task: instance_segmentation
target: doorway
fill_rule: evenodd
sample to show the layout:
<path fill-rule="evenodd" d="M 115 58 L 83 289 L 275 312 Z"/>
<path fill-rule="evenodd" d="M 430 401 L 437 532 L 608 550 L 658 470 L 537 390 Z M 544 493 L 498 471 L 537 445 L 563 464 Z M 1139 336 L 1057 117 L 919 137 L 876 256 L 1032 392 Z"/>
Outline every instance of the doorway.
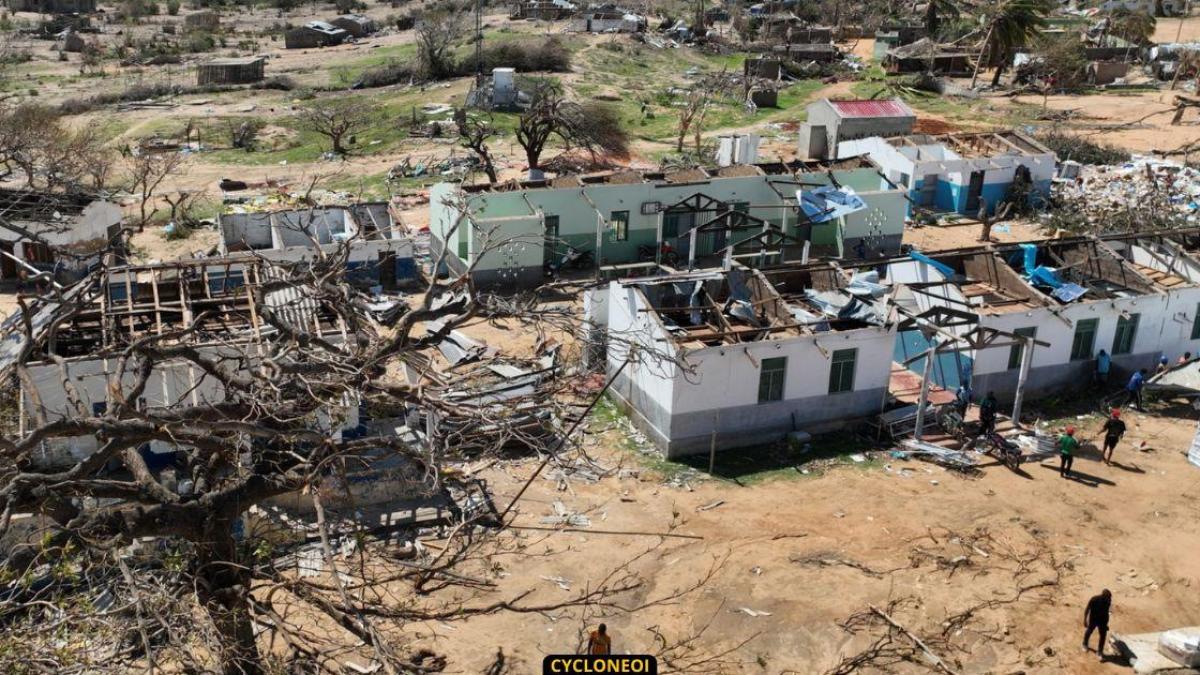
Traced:
<path fill-rule="evenodd" d="M 984 171 L 974 171 L 970 174 L 966 206 L 966 210 L 969 214 L 977 211 L 980 206 L 980 202 L 984 180 Z"/>

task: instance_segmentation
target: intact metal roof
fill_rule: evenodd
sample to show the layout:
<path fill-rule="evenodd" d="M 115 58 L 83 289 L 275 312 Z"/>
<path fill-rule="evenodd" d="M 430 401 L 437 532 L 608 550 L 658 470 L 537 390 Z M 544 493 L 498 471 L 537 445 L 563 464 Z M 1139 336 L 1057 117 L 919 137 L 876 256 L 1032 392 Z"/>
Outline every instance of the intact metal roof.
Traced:
<path fill-rule="evenodd" d="M 913 117 L 913 112 L 903 102 L 897 99 L 889 100 L 830 100 L 829 103 L 840 116 L 854 118 L 879 117 Z"/>

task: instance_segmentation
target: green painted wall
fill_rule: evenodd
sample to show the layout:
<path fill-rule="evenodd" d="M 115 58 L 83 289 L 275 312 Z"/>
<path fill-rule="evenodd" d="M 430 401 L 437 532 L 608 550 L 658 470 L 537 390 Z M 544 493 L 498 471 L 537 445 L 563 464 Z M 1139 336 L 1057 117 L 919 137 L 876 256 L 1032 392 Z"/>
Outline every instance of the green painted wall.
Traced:
<path fill-rule="evenodd" d="M 609 221 L 614 211 L 629 211 L 628 236 L 620 241 L 606 222 L 598 257 L 604 265 L 636 261 L 638 246 L 656 244 L 658 214 L 642 214 L 643 203 L 656 202 L 666 207 L 699 193 L 727 202 L 749 202 L 752 206 L 750 213 L 780 226 L 786 212 L 782 195 L 794 204 L 795 190 L 830 183 L 826 173 L 812 173 L 793 178 L 786 176 L 759 176 L 715 178 L 702 182 L 676 185 L 663 183 L 605 184 L 576 187 L 477 193 L 468 197 L 474 223 L 470 251 L 483 251 L 489 231 L 493 240 L 501 235 L 519 239 L 501 255 L 490 254 L 476 264 L 479 270 L 500 269 L 517 263 L 540 267 L 543 261 L 542 226 L 538 212 L 559 218 L 559 238 L 574 247 L 596 253 L 597 210 Z M 872 227 L 896 233 L 902 232 L 906 206 L 902 192 L 879 190 L 887 188 L 874 169 L 854 169 L 832 172 L 838 183 L 862 193 L 869 206 L 867 211 L 850 216 L 845 224 L 845 236 L 860 236 Z M 438 184 L 431 189 L 431 232 L 441 240 L 459 214 L 446 200 L 457 192 L 456 184 Z M 796 234 L 794 213 L 787 214 L 787 233 Z M 819 228 L 822 237 L 836 238 L 836 228 Z M 712 252 L 711 238 L 697 250 L 701 256 Z M 451 251 L 458 251 L 459 238 L 451 237 Z M 687 255 L 684 243 L 680 255 Z M 750 236 L 750 231 L 734 237 Z"/>

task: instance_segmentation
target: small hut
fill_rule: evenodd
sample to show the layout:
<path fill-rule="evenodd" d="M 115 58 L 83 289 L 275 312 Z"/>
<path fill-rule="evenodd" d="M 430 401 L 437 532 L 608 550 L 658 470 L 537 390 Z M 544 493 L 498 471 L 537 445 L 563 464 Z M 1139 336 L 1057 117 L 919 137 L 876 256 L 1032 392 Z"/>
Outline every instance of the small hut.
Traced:
<path fill-rule="evenodd" d="M 260 81 L 264 78 L 265 62 L 265 57 L 251 57 L 249 58 L 235 58 L 215 59 L 199 64 L 197 68 L 197 81 L 198 85 L 215 84 L 246 84 Z"/>
<path fill-rule="evenodd" d="M 364 15 L 356 14 L 346 14 L 334 18 L 330 23 L 336 27 L 346 31 L 351 37 L 360 38 L 371 34 L 377 31 L 377 26 L 373 19 Z"/>

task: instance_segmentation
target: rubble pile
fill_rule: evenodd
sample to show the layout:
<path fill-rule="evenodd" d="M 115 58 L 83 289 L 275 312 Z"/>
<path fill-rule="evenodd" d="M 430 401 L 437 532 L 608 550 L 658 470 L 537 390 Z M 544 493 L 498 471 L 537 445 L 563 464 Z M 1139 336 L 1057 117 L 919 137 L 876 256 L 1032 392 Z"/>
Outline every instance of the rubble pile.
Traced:
<path fill-rule="evenodd" d="M 1106 215 L 1159 205 L 1170 207 L 1167 217 L 1180 220 L 1179 225 L 1191 225 L 1197 223 L 1197 213 L 1200 209 L 1200 171 L 1177 162 L 1135 155 L 1130 161 L 1120 165 L 1078 167 L 1078 176 L 1057 182 L 1057 196 L 1064 202 L 1084 206 L 1090 222 L 1101 222 Z"/>

